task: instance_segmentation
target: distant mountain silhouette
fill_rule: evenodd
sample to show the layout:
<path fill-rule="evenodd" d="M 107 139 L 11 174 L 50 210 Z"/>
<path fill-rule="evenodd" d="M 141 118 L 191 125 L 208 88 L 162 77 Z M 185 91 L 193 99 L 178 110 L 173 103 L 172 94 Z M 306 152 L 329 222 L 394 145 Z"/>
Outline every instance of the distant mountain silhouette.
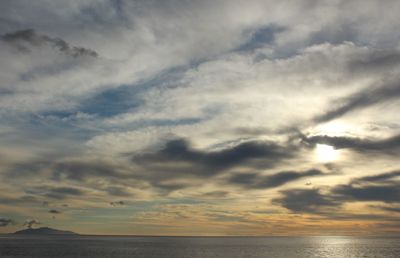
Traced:
<path fill-rule="evenodd" d="M 39 227 L 41 228 L 33 229 L 35 228 L 30 228 L 18 231 L 17 231 L 13 234 L 17 234 L 36 235 L 78 235 L 78 234 L 71 231 L 66 231 L 54 229 L 47 227 Z"/>

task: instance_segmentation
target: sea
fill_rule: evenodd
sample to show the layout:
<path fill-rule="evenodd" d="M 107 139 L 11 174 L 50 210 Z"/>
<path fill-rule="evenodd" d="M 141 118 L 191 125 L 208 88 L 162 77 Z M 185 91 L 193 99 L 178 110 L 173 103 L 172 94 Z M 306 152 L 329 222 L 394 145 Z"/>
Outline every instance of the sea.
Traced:
<path fill-rule="evenodd" d="M 104 236 L 35 236 L 1 235 L 0 240 L 0 258 L 58 258 L 84 258 L 126 258 L 130 257 L 173 258 L 249 258 L 267 257 L 286 258 L 310 258 L 315 257 L 322 258 L 326 257 L 332 258 L 369 257 L 400 258 L 400 237 L 295 237 L 146 237 Z"/>

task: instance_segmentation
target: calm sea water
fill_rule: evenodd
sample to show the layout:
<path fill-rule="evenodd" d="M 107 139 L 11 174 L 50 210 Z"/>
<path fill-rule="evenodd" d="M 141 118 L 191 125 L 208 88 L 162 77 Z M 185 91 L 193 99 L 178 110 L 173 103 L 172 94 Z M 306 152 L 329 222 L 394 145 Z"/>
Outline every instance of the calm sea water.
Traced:
<path fill-rule="evenodd" d="M 241 238 L 237 237 L 231 238 L 215 237 L 217 238 L 187 237 L 120 237 L 90 236 L 69 237 L 63 236 L 34 236 L 0 236 L 0 257 L 55 258 L 59 257 L 64 258 L 69 257 L 74 258 L 85 257 L 108 258 L 131 257 L 146 257 L 179 258 L 184 257 L 203 258 L 226 257 L 230 258 L 271 257 L 287 258 L 306 257 L 330 258 L 335 257 L 347 258 L 352 257 L 369 257 L 400 258 L 400 238 L 378 238 L 368 237 L 364 238 L 354 237 L 277 237 L 255 238 Z"/>

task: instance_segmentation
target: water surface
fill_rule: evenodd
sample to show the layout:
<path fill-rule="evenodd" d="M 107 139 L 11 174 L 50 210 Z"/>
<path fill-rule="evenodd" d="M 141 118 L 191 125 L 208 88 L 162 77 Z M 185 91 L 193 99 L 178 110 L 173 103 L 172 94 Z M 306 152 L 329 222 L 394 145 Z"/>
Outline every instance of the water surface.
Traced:
<path fill-rule="evenodd" d="M 92 258 L 147 257 L 179 258 L 184 257 L 202 258 L 227 257 L 231 258 L 264 257 L 291 258 L 300 257 L 305 258 L 316 257 L 320 258 L 345 257 L 373 257 L 396 258 L 400 257 L 400 238 L 390 237 L 384 238 L 370 237 L 262 237 L 153 237 L 79 236 L 21 236 L 9 235 L 0 237 L 0 257 L 11 258 L 17 257 L 36 258 L 45 258 L 88 257 Z"/>

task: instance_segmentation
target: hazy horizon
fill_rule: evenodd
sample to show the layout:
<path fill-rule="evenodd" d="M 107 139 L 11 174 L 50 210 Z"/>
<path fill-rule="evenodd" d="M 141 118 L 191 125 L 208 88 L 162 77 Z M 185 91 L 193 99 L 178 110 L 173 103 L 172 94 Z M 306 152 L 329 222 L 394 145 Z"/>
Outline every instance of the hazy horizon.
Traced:
<path fill-rule="evenodd" d="M 352 1 L 266 0 L 164 0 L 35 0 L 3 0 L 0 5 L 0 234 L 28 228 L 48 227 L 94 235 L 206 236 L 337 236 L 400 235 L 400 30 L 400 1 L 356 0 Z"/>

